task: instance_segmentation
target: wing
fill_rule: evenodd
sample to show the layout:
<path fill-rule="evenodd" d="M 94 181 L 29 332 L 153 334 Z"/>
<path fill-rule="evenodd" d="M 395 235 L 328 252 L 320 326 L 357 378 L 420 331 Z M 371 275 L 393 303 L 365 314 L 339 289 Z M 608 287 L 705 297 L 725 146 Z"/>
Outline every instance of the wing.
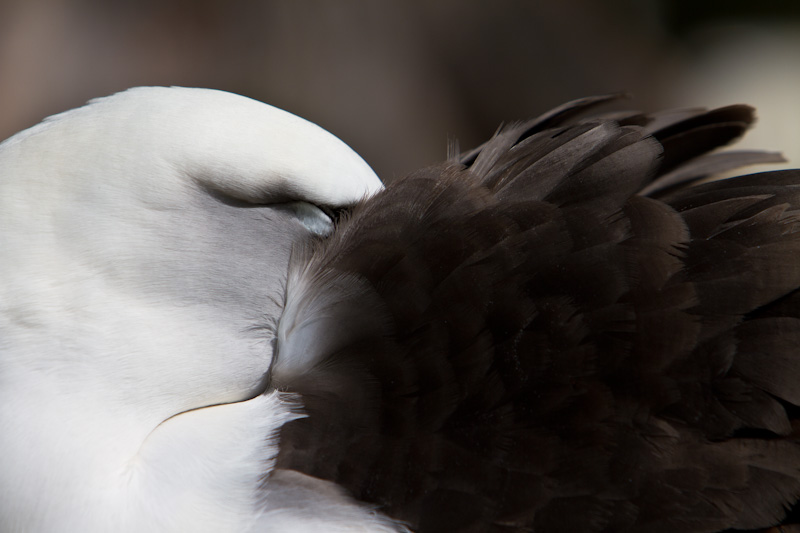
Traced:
<path fill-rule="evenodd" d="M 272 371 L 273 386 L 299 395 L 308 416 L 284 426 L 277 466 L 335 482 L 363 501 L 418 531 L 714 531 L 764 528 L 780 523 L 800 496 L 800 449 L 795 408 L 800 402 L 800 292 L 799 172 L 766 173 L 690 187 L 697 179 L 741 164 L 777 158 L 773 153 L 705 154 L 741 135 L 753 119 L 750 108 L 735 106 L 708 112 L 693 110 L 650 116 L 634 112 L 575 119 L 604 98 L 580 100 L 529 122 L 505 128 L 481 148 L 396 181 L 352 210 L 330 238 L 296 254 L 278 334 L 278 357 Z"/>

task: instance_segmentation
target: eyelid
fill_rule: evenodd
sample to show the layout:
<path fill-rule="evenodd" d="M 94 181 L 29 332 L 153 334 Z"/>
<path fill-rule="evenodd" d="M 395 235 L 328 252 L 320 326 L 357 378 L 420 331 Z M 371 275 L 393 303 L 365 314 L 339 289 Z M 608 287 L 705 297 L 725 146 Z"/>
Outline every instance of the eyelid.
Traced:
<path fill-rule="evenodd" d="M 333 231 L 336 218 L 336 212 L 328 208 L 301 201 L 297 201 L 274 205 L 274 207 L 279 210 L 290 213 L 298 219 L 310 232 L 323 237 L 330 235 Z"/>

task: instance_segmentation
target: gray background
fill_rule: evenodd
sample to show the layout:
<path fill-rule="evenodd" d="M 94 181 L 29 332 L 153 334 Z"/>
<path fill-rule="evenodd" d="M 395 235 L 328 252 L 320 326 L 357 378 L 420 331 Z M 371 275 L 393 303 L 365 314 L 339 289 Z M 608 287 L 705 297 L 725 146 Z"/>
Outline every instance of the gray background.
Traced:
<path fill-rule="evenodd" d="M 530 117 L 569 99 L 596 93 L 627 91 L 635 96 L 627 105 L 650 111 L 661 106 L 713 106 L 743 101 L 758 104 L 761 123 L 749 144 L 782 149 L 791 157 L 800 141 L 797 124 L 800 120 L 800 35 L 796 28 L 799 2 L 704 2 L 700 0 L 554 0 L 550 1 L 464 0 L 215 1 L 205 0 L 0 0 L 0 139 L 37 122 L 45 116 L 133 85 L 176 85 L 212 87 L 232 91 L 277 105 L 314 121 L 338 135 L 360 152 L 383 178 L 390 179 L 444 158 L 448 136 L 458 138 L 465 149 L 489 136 L 501 122 Z"/>

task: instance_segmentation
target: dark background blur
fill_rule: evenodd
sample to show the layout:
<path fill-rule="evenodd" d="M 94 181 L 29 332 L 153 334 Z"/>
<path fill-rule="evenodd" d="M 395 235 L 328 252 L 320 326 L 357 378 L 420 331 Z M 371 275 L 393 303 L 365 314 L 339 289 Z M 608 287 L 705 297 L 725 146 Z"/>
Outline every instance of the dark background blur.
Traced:
<path fill-rule="evenodd" d="M 273 1 L 237 0 L 0 0 L 0 139 L 37 122 L 46 115 L 80 105 L 89 99 L 137 85 L 205 86 L 237 92 L 281 107 L 320 124 L 349 143 L 386 179 L 443 159 L 448 137 L 457 137 L 465 149 L 486 139 L 501 122 L 531 117 L 568 99 L 599 93 L 627 91 L 636 97 L 626 105 L 648 110 L 663 106 L 714 106 L 743 101 L 758 105 L 761 122 L 749 144 L 781 149 L 800 164 L 794 147 L 800 144 L 800 30 L 800 2 L 669 0 L 561 0 L 539 1 L 483 0 L 295 0 Z"/>

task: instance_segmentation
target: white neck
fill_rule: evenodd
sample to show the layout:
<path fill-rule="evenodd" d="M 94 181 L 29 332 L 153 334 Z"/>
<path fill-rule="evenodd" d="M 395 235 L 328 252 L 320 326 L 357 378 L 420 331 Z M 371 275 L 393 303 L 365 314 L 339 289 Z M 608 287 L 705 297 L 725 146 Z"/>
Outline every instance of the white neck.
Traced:
<path fill-rule="evenodd" d="M 36 414 L 41 424 L 32 426 L 21 418 L 22 414 L 0 409 L 7 433 L 19 437 L 22 432 L 32 440 L 41 439 L 48 447 L 26 447 L 20 438 L 6 444 L 0 464 L 3 475 L 0 485 L 5 503 L 13 499 L 17 512 L 0 516 L 0 529 L 4 531 L 79 531 L 92 532 L 123 531 L 132 533 L 146 531 L 241 532 L 249 530 L 260 506 L 258 489 L 264 474 L 272 468 L 277 443 L 269 440 L 283 423 L 296 417 L 289 403 L 276 392 L 246 401 L 189 411 L 166 420 L 148 434 L 143 433 L 147 426 L 132 418 L 84 419 L 79 412 L 94 412 L 72 402 L 51 403 Z M 31 483 L 31 479 L 43 479 L 46 483 Z"/>

